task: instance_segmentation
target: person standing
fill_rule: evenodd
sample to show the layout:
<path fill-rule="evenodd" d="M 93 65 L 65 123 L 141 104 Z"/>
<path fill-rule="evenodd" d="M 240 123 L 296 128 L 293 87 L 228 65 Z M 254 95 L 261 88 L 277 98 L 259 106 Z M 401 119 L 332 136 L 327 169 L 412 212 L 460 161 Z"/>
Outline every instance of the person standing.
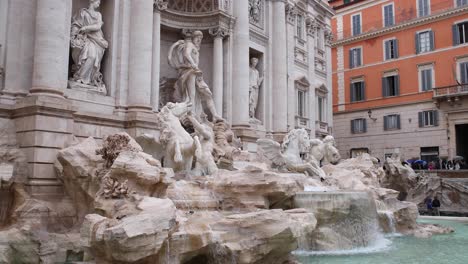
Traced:
<path fill-rule="evenodd" d="M 439 201 L 437 196 L 435 196 L 433 201 L 432 202 L 432 208 L 434 215 L 440 216 L 440 201 Z"/>
<path fill-rule="evenodd" d="M 432 202 L 432 198 L 433 197 L 429 196 L 425 199 L 425 202 L 428 214 L 431 215 L 432 215 L 433 211 Z"/>

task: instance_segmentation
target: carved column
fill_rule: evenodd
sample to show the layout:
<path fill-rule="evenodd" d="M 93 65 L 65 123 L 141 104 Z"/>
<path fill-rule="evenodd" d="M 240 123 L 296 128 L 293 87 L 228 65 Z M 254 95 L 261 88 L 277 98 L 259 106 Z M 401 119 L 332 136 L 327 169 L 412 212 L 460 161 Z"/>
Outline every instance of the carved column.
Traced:
<path fill-rule="evenodd" d="M 152 56 L 153 24 L 153 0 L 139 0 L 135 1 L 131 1 L 130 34 L 129 67 L 128 107 L 129 111 L 152 110 L 151 103 L 152 66 Z"/>
<path fill-rule="evenodd" d="M 37 0 L 37 7 L 34 52 L 33 74 L 31 94 L 36 94 L 38 93 L 59 96 L 63 96 L 63 90 L 67 87 L 70 38 L 71 14 L 72 0 Z"/>
<path fill-rule="evenodd" d="M 213 83 L 212 87 L 213 97 L 215 104 L 216 109 L 219 115 L 223 115 L 223 75 L 223 39 L 227 34 L 227 30 L 218 26 L 217 28 L 210 28 L 209 33 L 214 37 L 213 60 Z"/>
<path fill-rule="evenodd" d="M 248 1 L 244 0 L 245 1 L 233 1 L 233 13 L 237 20 L 233 32 L 233 71 L 232 78 L 233 82 L 232 93 L 232 124 L 234 129 L 237 127 L 249 127 L 249 41 L 249 24 Z"/>
<path fill-rule="evenodd" d="M 273 48 L 272 65 L 272 78 L 273 110 L 273 134 L 283 134 L 287 133 L 288 106 L 287 101 L 288 97 L 287 90 L 288 92 L 287 77 L 287 44 L 286 21 L 286 14 L 285 1 L 281 0 L 273 0 L 272 3 L 273 16 L 274 18 L 272 28 L 272 44 Z"/>
<path fill-rule="evenodd" d="M 315 48 L 316 43 L 315 39 L 316 33 L 317 23 L 313 17 L 306 17 L 306 29 L 308 41 L 307 41 L 309 65 L 308 73 L 308 77 L 311 82 L 311 86 L 309 88 L 309 102 L 312 102 L 308 105 L 310 112 L 309 110 L 310 116 L 309 114 L 310 122 L 309 127 L 311 130 L 311 137 L 315 138 L 316 124 L 316 109 L 315 78 L 316 78 L 315 71 L 315 57 L 316 55 Z"/>
<path fill-rule="evenodd" d="M 328 91 L 327 98 L 327 121 L 329 129 L 329 132 L 332 133 L 331 129 L 333 126 L 333 106 L 332 99 L 333 101 L 332 92 L 332 51 L 331 46 L 333 39 L 333 34 L 331 30 L 332 29 L 327 28 L 324 33 L 325 37 L 326 60 L 326 67 L 327 79 L 326 83 Z"/>
<path fill-rule="evenodd" d="M 160 48 L 161 26 L 161 16 L 160 12 L 167 9 L 167 2 L 163 0 L 154 0 L 153 28 L 153 41 L 152 72 L 152 76 L 151 87 L 152 85 L 151 94 L 151 104 L 153 111 L 157 111 L 159 108 L 159 93 L 160 89 L 159 85 L 160 75 Z"/>

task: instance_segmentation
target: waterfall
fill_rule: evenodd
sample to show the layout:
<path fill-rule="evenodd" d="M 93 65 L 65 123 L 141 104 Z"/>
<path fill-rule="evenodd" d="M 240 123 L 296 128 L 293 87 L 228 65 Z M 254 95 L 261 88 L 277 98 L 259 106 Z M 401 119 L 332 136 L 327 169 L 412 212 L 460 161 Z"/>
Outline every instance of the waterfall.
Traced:
<path fill-rule="evenodd" d="M 391 234 L 395 234 L 397 233 L 395 219 L 394 214 L 392 211 L 388 210 L 379 210 L 378 213 L 380 220 L 382 229 L 387 233 Z"/>
<path fill-rule="evenodd" d="M 311 237 L 303 238 L 299 241 L 301 249 L 306 250 L 322 251 L 343 250 L 349 250 L 374 246 L 380 243 L 384 238 L 380 231 L 375 201 L 370 194 L 366 192 L 340 191 L 320 192 L 315 191 L 313 192 L 301 192 L 296 194 L 294 202 L 296 208 L 304 208 L 314 213 L 317 220 L 317 226 Z"/>

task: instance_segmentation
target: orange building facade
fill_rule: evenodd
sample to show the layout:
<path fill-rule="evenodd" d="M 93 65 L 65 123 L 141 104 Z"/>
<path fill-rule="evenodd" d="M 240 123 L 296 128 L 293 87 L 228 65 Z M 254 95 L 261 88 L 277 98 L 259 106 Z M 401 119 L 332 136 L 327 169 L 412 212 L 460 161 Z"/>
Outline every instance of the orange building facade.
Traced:
<path fill-rule="evenodd" d="M 421 159 L 425 160 L 452 159 L 459 155 L 468 159 L 468 0 L 329 0 L 329 4 L 335 9 L 336 14 L 332 21 L 332 29 L 335 37 L 332 46 L 334 134 L 341 153 L 344 157 L 352 157 L 362 152 L 366 152 L 381 159 L 396 153 L 400 154 L 403 159 Z"/>

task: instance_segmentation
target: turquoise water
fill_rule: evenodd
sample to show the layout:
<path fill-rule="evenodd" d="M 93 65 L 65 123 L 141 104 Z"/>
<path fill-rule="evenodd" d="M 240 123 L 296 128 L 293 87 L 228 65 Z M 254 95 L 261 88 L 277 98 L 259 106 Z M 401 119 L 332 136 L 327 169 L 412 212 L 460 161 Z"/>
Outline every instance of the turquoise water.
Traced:
<path fill-rule="evenodd" d="M 404 236 L 386 237 L 387 241 L 382 241 L 382 243 L 375 248 L 341 252 L 335 252 L 331 255 L 326 253 L 299 252 L 296 256 L 301 263 L 306 264 L 468 264 L 468 223 L 443 220 L 420 220 L 421 223 L 435 223 L 453 227 L 456 231 L 450 234 L 433 236 L 432 238 L 426 239 Z"/>

